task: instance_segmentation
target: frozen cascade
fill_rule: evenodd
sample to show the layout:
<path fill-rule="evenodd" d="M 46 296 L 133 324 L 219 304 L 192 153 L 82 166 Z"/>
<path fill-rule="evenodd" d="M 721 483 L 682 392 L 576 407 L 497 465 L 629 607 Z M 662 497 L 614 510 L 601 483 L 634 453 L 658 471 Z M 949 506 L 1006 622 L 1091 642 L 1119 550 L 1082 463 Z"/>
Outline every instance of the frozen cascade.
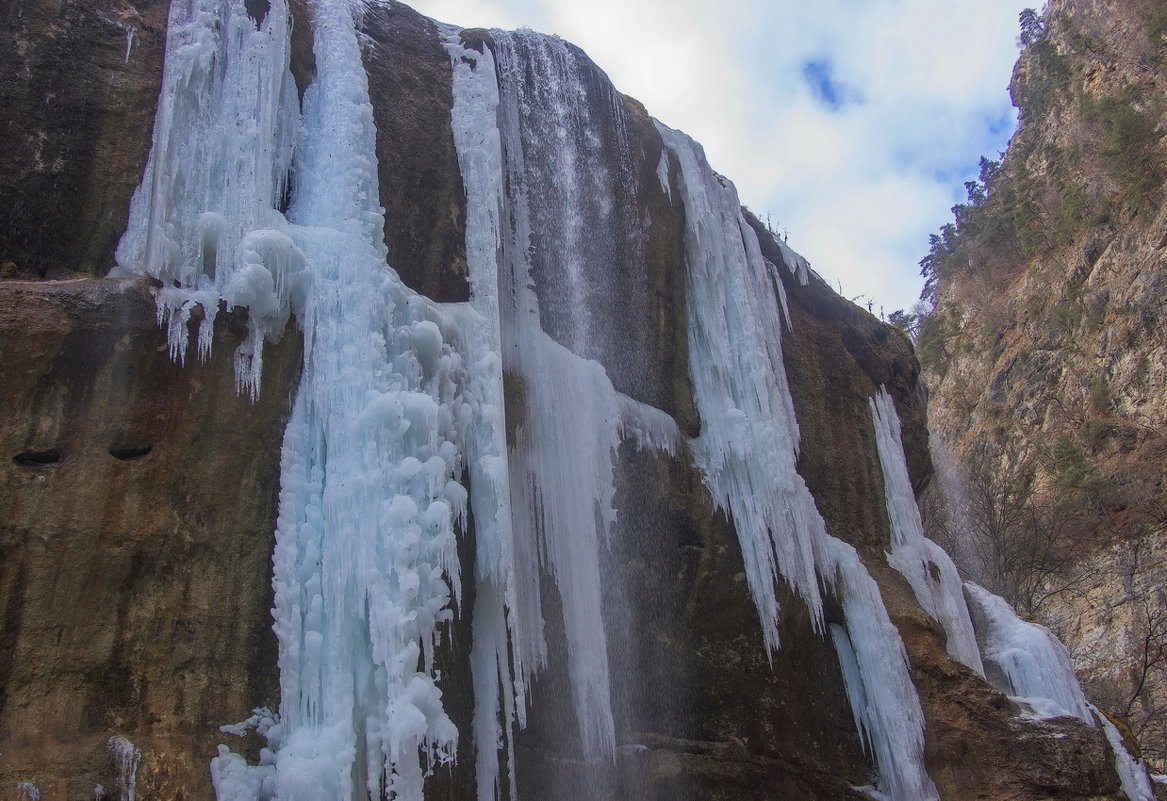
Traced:
<path fill-rule="evenodd" d="M 449 619 L 459 586 L 454 529 L 466 515 L 467 493 L 455 479 L 462 475 L 464 430 L 482 410 L 481 394 L 465 391 L 476 365 L 464 366 L 460 319 L 477 322 L 469 312 L 456 316 L 410 291 L 386 268 L 373 142 L 375 133 L 353 17 L 357 7 L 345 0 L 317 0 L 313 16 L 317 77 L 305 95 L 302 121 L 288 67 L 288 10 L 276 0 L 259 26 L 234 1 L 192 0 L 173 4 L 154 147 L 118 256 L 123 273 L 149 273 L 164 283 L 157 295 L 160 320 L 168 325 L 172 352 L 181 358 L 191 311 L 201 305 L 200 352 L 206 355 L 218 303 L 249 306 L 249 338 L 236 357 L 237 377 L 254 395 L 259 388 L 262 339 L 281 330 L 293 311 L 305 332 L 305 364 L 284 441 L 273 578 L 281 689 L 280 716 L 260 711 L 248 723 L 269 739 L 257 767 L 222 748 L 211 768 L 220 799 L 336 799 L 365 796 L 421 800 L 425 764 L 450 760 L 457 734 L 444 712 L 431 669 L 438 624 Z M 286 220 L 278 210 L 295 150 L 295 181 Z"/>
<path fill-rule="evenodd" d="M 815 565 L 827 563 L 827 532 L 808 489 L 794 471 L 800 435 L 782 361 L 780 312 L 773 302 L 770 280 L 755 239 L 748 253 L 738 197 L 730 185 L 723 185 L 705 161 L 703 151 L 684 134 L 657 125 L 671 156 L 680 165 L 682 198 L 686 211 L 687 296 L 701 301 L 689 304 L 689 350 L 694 395 L 703 426 L 696 448 L 699 465 L 716 503 L 733 516 L 741 543 L 749 587 L 757 607 L 767 648 L 778 647 L 776 580 L 782 576 L 808 604 L 817 628 L 822 628 L 822 602 Z"/>
<path fill-rule="evenodd" d="M 492 54 L 487 47 L 481 52 L 461 46 L 457 30 L 450 30 L 443 39 L 452 59 L 453 89 L 452 127 L 467 199 L 466 247 L 472 306 L 483 319 L 480 353 L 469 360 L 483 396 L 482 413 L 468 442 L 472 503 L 476 525 L 476 580 L 471 659 L 475 705 L 473 724 L 476 747 L 476 773 L 480 801 L 490 801 L 500 793 L 499 749 L 505 741 L 510 788 L 515 787 L 513 726 L 526 723 L 526 667 L 520 638 L 524 628 L 516 618 L 526 611 L 517 604 L 514 561 L 515 545 L 512 521 L 504 406 L 498 274 L 501 228 L 503 166 L 498 126 L 487 122 L 497 118 L 498 90 Z M 508 644 L 516 644 L 512 656 Z"/>
<path fill-rule="evenodd" d="M 586 128 L 567 43 L 529 33 L 492 32 L 501 66 L 490 48 L 464 47 L 455 28 L 444 37 L 454 67 L 453 129 L 467 195 L 467 255 L 474 308 L 487 323 L 486 338 L 502 359 L 475 383 L 498 395 L 482 406 L 500 411 L 470 439 L 472 486 L 478 492 L 475 464 L 489 462 L 509 472 L 509 488 L 500 486 L 493 472 L 486 508 L 499 510 L 497 542 L 509 545 L 509 560 L 480 550 L 471 660 L 474 673 L 478 792 L 482 801 L 497 797 L 501 787 L 497 745 L 505 745 L 514 794 L 513 728 L 524 725 L 531 675 L 547 665 L 548 649 L 544 628 L 541 571 L 551 574 L 562 610 L 568 676 L 579 737 L 588 759 L 613 760 L 615 740 L 601 593 L 600 549 L 615 523 L 613 461 L 620 440 L 629 439 L 639 447 L 675 452 L 681 437 L 669 415 L 616 391 L 603 366 L 583 355 L 603 355 L 584 296 L 599 279 L 590 273 L 605 264 L 601 254 L 585 247 L 590 196 L 609 195 L 601 169 L 583 170 L 591 137 L 553 137 L 554 147 L 526 116 L 551 108 L 550 118 L 561 127 Z M 541 235 L 543 270 L 562 279 L 569 300 L 547 312 L 534 288 L 531 243 Z M 507 371 L 514 438 L 507 453 L 502 408 L 503 370 Z M 568 350 L 542 329 L 550 319 L 572 349 Z M 528 193 L 538 193 L 540 216 L 534 215 Z M 526 70 L 542 71 L 539 80 L 526 81 Z M 475 521 L 481 521 L 479 498 L 474 498 Z M 579 193 L 568 191 L 580 181 L 586 185 Z M 488 442 L 476 457 L 476 442 Z M 504 504 L 512 518 L 503 520 Z"/>
<path fill-rule="evenodd" d="M 1122 736 L 1115 724 L 1096 709 L 1092 707 L 1101 724 L 1115 759 L 1115 767 L 1123 791 L 1131 801 L 1155 801 L 1156 798 L 1151 779 L 1145 764 L 1134 758 L 1127 749 Z"/>
<path fill-rule="evenodd" d="M 114 759 L 117 771 L 116 783 L 120 801 L 136 801 L 137 773 L 141 758 L 141 751 L 128 740 L 119 736 L 112 736 L 107 742 L 107 749 Z"/>
<path fill-rule="evenodd" d="M 983 643 L 983 656 L 989 669 L 987 676 L 1014 700 L 1024 704 L 1038 717 L 1076 716 L 1092 727 L 1098 720 L 1111 747 L 1123 791 L 1131 801 L 1153 801 L 1154 795 L 1146 767 L 1129 753 L 1116 726 L 1084 698 L 1072 666 L 1069 653 L 1063 644 L 1045 627 L 1021 620 L 1005 600 L 970 582 L 965 582 L 965 592 L 976 611 L 977 632 Z"/>
<path fill-rule="evenodd" d="M 937 792 L 923 765 L 924 721 L 900 636 L 888 616 L 878 589 L 853 547 L 829 535 L 810 492 L 796 469 L 799 433 L 782 357 L 782 315 L 786 313 L 753 231 L 744 220 L 735 188 L 711 170 L 700 147 L 682 133 L 656 125 L 671 156 L 680 165 L 680 189 L 686 212 L 687 297 L 701 301 L 689 303 L 690 369 L 703 432 L 693 445 L 698 465 L 716 503 L 732 518 L 741 545 L 747 577 L 769 650 L 779 647 L 776 583 L 781 577 L 806 601 L 816 625 L 823 628 L 821 587 L 833 592 L 845 610 L 845 626 L 831 629 L 857 727 L 878 765 L 878 792 L 901 801 L 937 798 Z M 787 265 L 801 281 L 806 265 L 783 251 Z"/>
<path fill-rule="evenodd" d="M 970 582 L 965 582 L 964 587 L 974 619 L 986 669 L 986 676 L 1012 697 L 1029 705 L 1036 715 L 1043 717 L 1074 716 L 1093 726 L 1093 717 L 1074 674 L 1069 654 L 1064 645 L 1045 627 L 1021 620 L 1005 600 Z"/>
<path fill-rule="evenodd" d="M 876 436 L 877 449 L 884 479 L 886 506 L 891 528 L 892 550 L 888 555 L 888 562 L 906 578 L 922 608 L 942 625 L 947 634 L 947 651 L 951 656 L 984 676 L 975 634 L 956 566 L 945 551 L 925 536 L 909 475 L 902 445 L 900 423 L 893 399 L 882 386 L 874 398 L 869 400 Z"/>
<path fill-rule="evenodd" d="M 188 349 L 188 323 L 196 307 L 204 315 L 197 334 L 200 359 L 209 355 L 218 304 L 249 306 L 248 336 L 236 352 L 237 378 L 253 397 L 258 394 L 262 369 L 262 342 L 282 332 L 292 309 L 302 302 L 303 255 L 289 236 L 287 223 L 277 209 L 285 192 L 298 120 L 297 92 L 289 70 L 288 21 L 285 13 L 270 14 L 258 28 L 241 3 L 224 0 L 182 0 L 171 4 L 161 97 L 155 121 L 153 147 L 142 181 L 133 197 L 128 228 L 117 249 L 115 274 L 147 274 L 163 283 L 155 292 L 159 322 L 167 328 L 171 355 L 181 360 Z"/>

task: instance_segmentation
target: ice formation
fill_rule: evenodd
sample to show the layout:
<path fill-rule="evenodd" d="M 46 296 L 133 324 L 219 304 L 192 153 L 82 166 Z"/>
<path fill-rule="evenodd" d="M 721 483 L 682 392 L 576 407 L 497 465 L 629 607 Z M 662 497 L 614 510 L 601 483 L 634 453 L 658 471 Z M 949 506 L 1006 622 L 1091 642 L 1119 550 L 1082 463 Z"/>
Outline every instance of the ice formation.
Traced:
<path fill-rule="evenodd" d="M 970 582 L 964 584 L 965 595 L 976 611 L 977 629 L 989 678 L 998 682 L 1009 695 L 1023 701 L 1040 717 L 1074 716 L 1093 726 L 1093 717 L 1074 674 L 1069 654 L 1064 645 L 1046 628 L 1020 619 L 1005 600 Z"/>
<path fill-rule="evenodd" d="M 1115 766 L 1123 791 L 1131 801 L 1153 801 L 1154 795 L 1146 767 L 1129 753 L 1116 726 L 1084 698 L 1073 669 L 1069 653 L 1063 644 L 1045 627 L 1021 620 L 1005 600 L 970 582 L 965 582 L 965 593 L 975 608 L 978 634 L 983 643 L 982 653 L 987 666 L 992 666 L 987 675 L 1015 700 L 1025 705 L 1034 716 L 1045 718 L 1074 716 L 1093 727 L 1098 720 L 1113 752 Z"/>
<path fill-rule="evenodd" d="M 683 134 L 658 124 L 658 129 L 680 172 L 680 193 L 686 212 L 687 297 L 702 299 L 689 305 L 689 356 L 695 399 L 704 429 L 692 448 L 715 502 L 732 517 L 742 550 L 748 580 L 769 650 L 778 647 L 777 579 L 784 579 L 807 603 L 816 626 L 823 627 L 821 586 L 836 595 L 845 610 L 845 626 L 831 628 L 857 727 L 878 766 L 878 790 L 894 799 L 933 799 L 938 795 L 923 765 L 924 721 L 900 636 L 888 616 L 877 586 L 851 546 L 829 535 L 811 494 L 796 468 L 800 437 L 782 358 L 782 315 L 790 317 L 751 227 L 744 221 L 735 188 L 711 170 L 699 145 Z M 800 261 L 784 252 L 788 267 L 800 277 Z"/>
<path fill-rule="evenodd" d="M 617 524 L 612 463 L 621 441 L 674 454 L 691 451 L 717 504 L 734 518 L 767 649 L 779 647 L 777 581 L 790 583 L 824 634 L 823 592 L 831 593 L 846 611 L 844 625 L 830 627 L 858 730 L 878 769 L 878 792 L 898 800 L 936 797 L 923 765 L 923 718 L 898 634 L 856 550 L 830 535 L 795 467 L 800 437 L 782 359 L 782 330 L 792 326 L 780 268 L 807 284 L 807 262 L 780 242 L 784 265 L 767 263 L 730 184 L 711 171 L 699 147 L 682 134 L 660 126 L 666 146 L 655 173 L 663 192 L 686 208 L 687 309 L 689 356 L 702 435 L 686 444 L 669 415 L 635 399 L 614 354 L 625 350 L 596 293 L 597 281 L 617 269 L 601 231 L 616 218 L 608 198 L 621 179 L 595 156 L 605 136 L 621 142 L 622 101 L 611 90 L 589 95 L 569 44 L 528 32 L 493 32 L 494 48 L 464 47 L 454 29 L 444 31 L 454 73 L 453 131 L 467 198 L 466 239 L 470 303 L 438 305 L 408 290 L 386 265 L 371 109 L 354 20 L 362 6 L 343 0 L 314 0 L 315 77 L 300 106 L 290 73 L 287 0 L 275 0 L 260 23 L 232 0 L 179 0 L 173 3 L 154 146 L 118 255 L 121 273 L 154 276 L 158 312 L 176 359 L 188 351 L 188 324 L 199 316 L 198 353 L 207 356 L 219 306 L 248 308 L 248 336 L 235 355 L 241 390 L 260 392 L 263 341 L 278 336 L 293 317 L 303 331 L 306 360 L 284 440 L 274 579 L 282 705 L 225 731 L 257 730 L 269 743 L 254 766 L 222 747 L 211 772 L 220 801 L 377 797 L 419 801 L 427 769 L 452 758 L 458 734 L 443 709 L 432 661 L 441 626 L 460 604 L 461 575 L 454 538 L 472 510 L 475 522 L 473 638 L 474 735 L 480 801 L 514 790 L 514 728 L 525 724 L 532 678 L 550 659 L 542 594 L 553 586 L 562 615 L 571 711 L 589 765 L 611 762 L 616 746 L 602 600 L 601 553 Z M 873 406 L 889 490 L 889 517 L 901 522 L 891 556 L 905 560 L 921 602 L 967 645 L 947 610 L 954 573 L 918 533 L 896 482 L 906 478 L 894 409 L 884 395 Z M 598 132 L 587 105 L 602 105 L 619 122 L 613 131 Z M 554 268 L 559 279 L 547 298 L 535 290 L 539 272 Z"/>
<path fill-rule="evenodd" d="M 143 179 L 132 201 L 129 226 L 117 250 L 118 273 L 146 273 L 163 284 L 156 292 L 159 321 L 168 329 L 171 354 L 182 360 L 188 348 L 188 323 L 197 308 L 202 315 L 197 344 L 200 359 L 209 355 L 218 304 L 249 306 L 248 336 L 236 352 L 237 379 L 255 397 L 262 377 L 262 342 L 280 333 L 301 296 L 304 261 L 278 209 L 286 189 L 298 119 L 297 92 L 288 67 L 289 32 L 287 14 L 278 10 L 258 27 L 242 4 L 221 0 L 182 0 L 171 5 L 162 91 L 154 129 L 154 145 Z"/>
<path fill-rule="evenodd" d="M 193 0 L 173 3 L 154 146 L 118 256 L 122 271 L 150 274 L 163 283 L 157 294 L 160 321 L 168 327 L 172 353 L 182 358 L 190 313 L 201 306 L 200 354 L 208 353 L 218 304 L 248 306 L 248 336 L 235 357 L 241 387 L 259 392 L 263 339 L 279 334 L 293 313 L 304 332 L 305 362 L 282 449 L 282 486 L 274 556 L 275 626 L 280 648 L 281 709 L 278 719 L 257 715 L 252 724 L 269 737 L 260 765 L 252 767 L 224 750 L 212 765 L 219 798 L 343 799 L 362 793 L 420 800 L 427 765 L 450 760 L 457 734 L 443 710 L 432 668 L 438 624 L 449 619 L 460 587 L 454 528 L 465 521 L 468 494 L 458 482 L 465 461 L 459 443 L 476 407 L 460 352 L 462 332 L 455 318 L 409 290 L 384 266 L 383 213 L 379 206 L 371 107 L 354 24 L 357 7 L 345 0 L 316 1 L 313 16 L 317 76 L 304 98 L 302 118 L 288 65 L 288 10 L 277 0 L 259 24 L 236 1 Z M 287 175 L 294 165 L 296 183 L 286 199 Z"/>
<path fill-rule="evenodd" d="M 137 772 L 141 757 L 140 751 L 128 740 L 119 736 L 113 736 L 107 742 L 107 748 L 114 760 L 116 769 L 116 784 L 119 795 L 119 801 L 135 801 L 136 795 Z"/>
<path fill-rule="evenodd" d="M 1127 749 L 1122 736 L 1115 724 L 1099 711 L 1092 708 L 1101 724 L 1115 759 L 1115 768 L 1120 780 L 1122 790 L 1131 801 L 1155 801 L 1155 795 L 1151 779 L 1145 765 L 1133 757 Z"/>
<path fill-rule="evenodd" d="M 921 607 L 942 625 L 947 635 L 947 651 L 951 656 L 984 676 L 976 637 L 956 566 L 945 551 L 925 536 L 902 445 L 900 421 L 893 400 L 882 386 L 869 402 L 876 435 L 877 449 L 884 480 L 886 506 L 891 530 L 892 548 L 887 561 L 907 579 Z"/>

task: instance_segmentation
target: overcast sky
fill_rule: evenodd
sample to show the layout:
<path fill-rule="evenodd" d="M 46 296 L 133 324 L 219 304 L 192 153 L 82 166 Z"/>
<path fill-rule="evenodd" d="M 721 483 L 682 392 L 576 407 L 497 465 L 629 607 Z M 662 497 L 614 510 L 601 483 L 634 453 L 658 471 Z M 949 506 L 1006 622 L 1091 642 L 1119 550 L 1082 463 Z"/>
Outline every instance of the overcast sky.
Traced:
<path fill-rule="evenodd" d="M 651 115 L 702 142 L 711 165 L 736 183 L 743 202 L 777 229 L 789 231 L 789 244 L 808 258 L 816 270 L 850 298 L 872 299 L 875 313 L 911 307 L 919 293 L 918 261 L 926 254 L 928 235 L 951 219 L 950 206 L 966 197 L 963 182 L 976 176 L 979 157 L 1003 151 L 1016 122 L 1006 89 L 1017 51 L 1018 13 L 1036 0 L 593 0 L 406 0 L 425 15 L 467 27 L 528 27 L 560 36 L 581 46 L 610 76 L 618 90 L 642 100 Z"/>

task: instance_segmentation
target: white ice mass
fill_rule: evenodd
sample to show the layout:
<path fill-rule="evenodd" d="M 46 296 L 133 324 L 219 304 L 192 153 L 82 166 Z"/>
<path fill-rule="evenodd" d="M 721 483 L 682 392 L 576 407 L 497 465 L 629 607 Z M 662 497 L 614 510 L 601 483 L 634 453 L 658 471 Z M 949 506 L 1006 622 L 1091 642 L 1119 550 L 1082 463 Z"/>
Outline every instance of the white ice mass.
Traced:
<path fill-rule="evenodd" d="M 290 19 L 286 0 L 273 0 L 260 23 L 236 0 L 173 0 L 153 147 L 118 254 L 118 272 L 155 278 L 157 309 L 175 359 L 185 358 L 190 321 L 200 319 L 196 350 L 206 359 L 220 308 L 247 307 L 248 335 L 234 357 L 239 388 L 254 397 L 261 391 L 263 345 L 295 321 L 304 338 L 304 365 L 284 437 L 273 579 L 281 697 L 279 711 L 261 710 L 226 733 L 255 729 L 268 742 L 254 765 L 222 746 L 210 769 L 219 801 L 388 798 L 421 801 L 426 773 L 454 758 L 459 735 L 444 708 L 433 656 L 446 624 L 458 613 L 472 619 L 473 736 L 479 801 L 515 794 L 515 729 L 526 725 L 532 680 L 550 662 L 544 592 L 556 592 L 574 725 L 588 765 L 610 764 L 617 757 L 600 568 L 610 537 L 623 535 L 615 500 L 614 461 L 621 442 L 695 460 L 716 505 L 733 518 L 767 649 L 779 648 L 777 586 L 784 581 L 808 605 L 815 627 L 835 644 L 857 730 L 877 769 L 876 793 L 905 801 L 938 797 L 923 764 L 924 722 L 902 642 L 857 551 L 830 534 L 795 464 L 802 445 L 782 357 L 782 334 L 793 325 L 779 269 L 807 284 L 808 263 L 780 242 L 784 265 L 766 262 L 731 183 L 712 172 L 699 146 L 680 133 L 658 125 L 664 143 L 654 189 L 685 208 L 688 358 L 702 434 L 687 442 L 670 415 L 617 390 L 609 367 L 611 328 L 589 311 L 597 271 L 617 269 L 595 257 L 596 222 L 612 218 L 605 193 L 615 180 L 594 156 L 600 137 L 581 99 L 588 93 L 566 42 L 530 32 L 492 32 L 493 47 L 464 46 L 455 28 L 442 30 L 453 69 L 453 132 L 466 195 L 466 252 L 472 300 L 463 304 L 438 304 L 408 289 L 386 262 L 372 111 L 356 25 L 364 5 L 346 0 L 312 0 L 316 78 L 300 102 L 290 70 Z M 981 660 L 952 560 L 922 535 L 891 398 L 883 390 L 871 403 L 892 526 L 891 564 L 904 573 L 920 604 L 946 628 L 950 654 L 980 673 Z M 1051 656 L 1011 656 L 1019 631 L 995 605 L 968 589 L 993 623 L 984 657 L 1001 666 L 1015 695 L 1044 698 L 1089 721 L 1079 692 L 1031 685 Z M 553 259 L 568 302 L 547 302 L 536 289 L 533 229 L 552 225 Z M 474 565 L 460 565 L 456 543 L 474 516 Z M 823 597 L 837 599 L 845 621 L 826 626 Z M 622 103 L 613 91 L 603 99 L 622 126 Z M 473 609 L 463 608 L 463 582 L 473 582 Z"/>

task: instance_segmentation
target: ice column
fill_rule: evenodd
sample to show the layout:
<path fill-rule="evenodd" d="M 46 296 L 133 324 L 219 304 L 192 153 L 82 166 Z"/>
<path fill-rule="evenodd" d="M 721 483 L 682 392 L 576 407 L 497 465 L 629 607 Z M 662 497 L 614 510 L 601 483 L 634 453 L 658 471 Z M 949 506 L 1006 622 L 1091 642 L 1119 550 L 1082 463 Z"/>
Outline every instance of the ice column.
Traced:
<path fill-rule="evenodd" d="M 897 630 L 888 617 L 877 585 L 862 564 L 854 548 L 838 539 L 831 538 L 829 549 L 834 571 L 824 573 L 844 607 L 845 627 L 831 625 L 831 637 L 840 661 L 849 702 L 862 741 L 878 767 L 878 790 L 896 801 L 919 801 L 938 798 L 938 794 L 923 765 L 924 721 L 916 691 L 907 669 L 907 657 Z"/>
<path fill-rule="evenodd" d="M 236 353 L 237 380 L 254 398 L 260 389 L 263 339 L 279 334 L 301 299 L 304 258 L 286 233 L 287 223 L 277 209 L 284 196 L 298 120 L 296 89 L 289 70 L 288 17 L 280 5 L 258 26 L 241 3 L 228 0 L 178 0 L 171 4 L 161 96 L 155 121 L 153 146 L 143 178 L 132 200 L 129 225 L 116 253 L 118 265 L 113 274 L 147 274 L 163 283 L 155 292 L 159 322 L 167 328 L 171 354 L 181 360 L 188 348 L 188 324 L 195 309 L 202 309 L 197 348 L 201 359 L 209 355 L 218 304 L 249 306 L 248 336 Z"/>
<path fill-rule="evenodd" d="M 889 563 L 907 579 L 921 607 L 942 625 L 947 634 L 947 651 L 951 656 L 984 676 L 975 634 L 956 567 L 945 551 L 925 536 L 909 475 L 902 445 L 900 423 L 893 400 L 884 387 L 880 387 L 875 397 L 869 400 L 876 437 L 877 449 L 884 479 L 885 499 L 891 531 L 892 550 L 887 557 Z"/>
<path fill-rule="evenodd" d="M 845 613 L 844 626 L 831 627 L 856 725 L 877 766 L 879 792 L 904 801 L 938 797 L 923 765 L 924 721 L 901 640 L 886 611 L 878 587 L 851 546 L 828 535 L 812 495 L 796 469 L 799 433 L 782 357 L 781 339 L 784 299 L 773 284 L 777 277 L 762 257 L 755 233 L 743 218 L 735 188 L 709 168 L 700 146 L 683 134 L 657 124 L 667 148 L 680 167 L 680 187 L 687 218 L 686 247 L 690 371 L 703 431 L 694 445 L 697 462 L 716 503 L 731 516 L 741 544 L 748 582 L 761 620 L 767 648 L 778 647 L 776 584 L 781 577 L 805 600 L 818 627 L 823 625 L 821 586 L 839 598 Z M 783 255 L 797 275 L 799 259 Z"/>
<path fill-rule="evenodd" d="M 284 0 L 274 0 L 260 25 L 236 1 L 180 0 L 173 4 L 154 149 L 118 256 L 123 272 L 149 273 L 164 282 L 157 299 L 177 356 L 182 354 L 188 317 L 196 304 L 205 311 L 199 347 L 210 348 L 211 321 L 220 303 L 248 306 L 251 335 L 235 361 L 243 385 L 258 392 L 261 341 L 295 314 L 304 332 L 304 365 L 282 449 L 280 506 L 274 557 L 275 629 L 280 646 L 281 714 L 259 713 L 248 723 L 269 740 L 256 767 L 223 749 L 211 765 L 218 798 L 304 801 L 392 796 L 400 801 L 420 801 L 427 767 L 451 759 L 457 733 L 443 710 L 432 669 L 439 624 L 450 619 L 460 586 L 454 527 L 465 520 L 468 493 L 458 482 L 465 467 L 461 443 L 475 413 L 488 416 L 489 396 L 469 392 L 462 319 L 408 290 L 386 265 L 371 107 L 353 16 L 361 7 L 346 0 L 315 0 L 312 11 L 317 75 L 305 94 L 302 118 L 288 67 L 288 11 Z M 296 180 L 285 217 L 280 212 L 293 151 Z"/>
<path fill-rule="evenodd" d="M 521 607 L 516 597 L 514 528 L 512 524 L 501 352 L 498 265 L 502 245 L 503 161 L 497 120 L 498 86 L 492 51 L 484 47 L 482 52 L 462 46 L 457 30 L 448 30 L 444 39 L 454 70 L 452 125 L 467 201 L 466 248 L 473 309 L 479 332 L 466 338 L 474 350 L 467 363 L 482 398 L 467 444 L 477 545 L 475 602 L 471 659 L 475 699 L 474 730 L 479 801 L 492 801 L 500 792 L 499 748 L 505 743 L 512 793 L 515 786 L 513 736 L 515 724 L 525 725 L 528 648 L 521 645 L 524 632 L 530 629 L 518 620 L 539 612 Z"/>

